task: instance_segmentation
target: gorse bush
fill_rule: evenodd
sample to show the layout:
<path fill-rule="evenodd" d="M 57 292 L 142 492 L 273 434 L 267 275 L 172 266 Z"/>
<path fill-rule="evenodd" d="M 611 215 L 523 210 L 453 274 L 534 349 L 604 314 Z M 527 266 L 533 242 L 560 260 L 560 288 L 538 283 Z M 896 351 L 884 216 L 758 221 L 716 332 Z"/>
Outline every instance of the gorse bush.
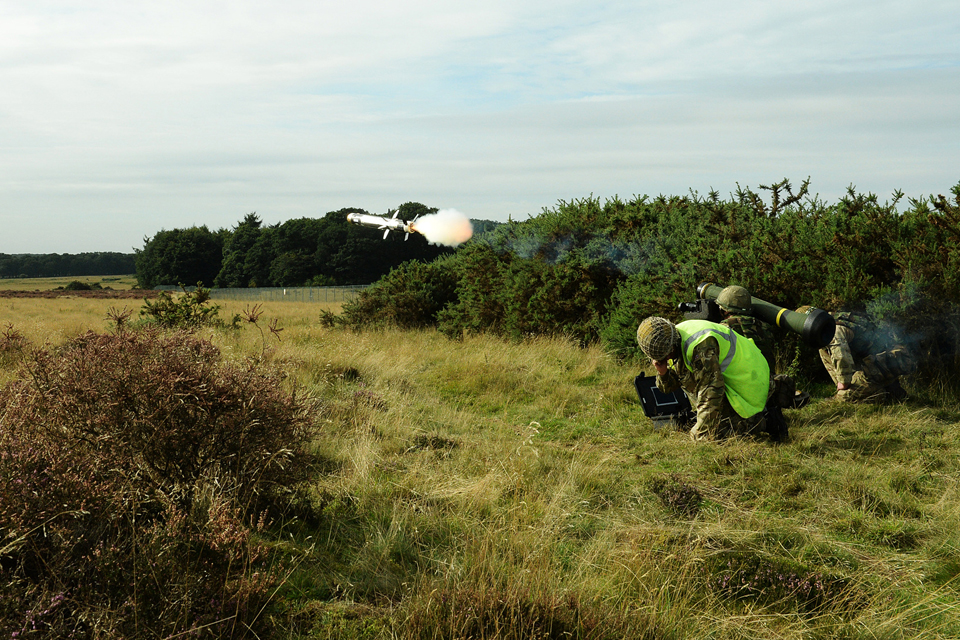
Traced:
<path fill-rule="evenodd" d="M 210 303 L 210 290 L 203 288 L 199 282 L 197 286 L 193 291 L 188 291 L 181 285 L 183 292 L 179 297 L 175 298 L 167 291 L 161 291 L 159 296 L 154 300 L 145 299 L 139 314 L 147 324 L 153 324 L 160 327 L 176 329 L 193 329 L 203 326 L 223 327 L 225 323 L 219 316 L 220 305 Z M 238 323 L 240 318 L 234 318 L 234 324 Z"/>
<path fill-rule="evenodd" d="M 304 477 L 305 446 L 313 431 L 302 398 L 285 390 L 280 372 L 223 362 L 215 346 L 193 335 L 147 330 L 110 335 L 85 333 L 57 349 L 37 349 L 25 363 L 25 376 L 0 390 L 0 530 L 4 535 L 0 558 L 4 578 L 0 593 L 0 631 L 14 635 L 36 632 L 48 637 L 143 637 L 166 636 L 200 629 L 220 637 L 241 637 L 265 630 L 261 613 L 277 577 L 256 537 L 283 491 Z"/>
<path fill-rule="evenodd" d="M 343 322 L 351 326 L 358 327 L 393 326 L 412 329 L 437 325 L 437 314 L 454 300 L 456 280 L 452 273 L 443 266 L 447 263 L 442 258 L 433 264 L 424 264 L 413 260 L 391 270 L 370 294 L 361 293 L 355 303 L 344 307 Z"/>

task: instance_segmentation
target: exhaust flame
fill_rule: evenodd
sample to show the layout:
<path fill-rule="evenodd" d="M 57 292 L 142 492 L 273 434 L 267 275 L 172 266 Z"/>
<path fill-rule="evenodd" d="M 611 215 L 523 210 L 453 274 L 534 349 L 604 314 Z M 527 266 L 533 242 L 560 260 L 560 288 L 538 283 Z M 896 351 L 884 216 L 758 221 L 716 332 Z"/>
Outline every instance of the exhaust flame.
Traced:
<path fill-rule="evenodd" d="M 455 247 L 470 239 L 473 234 L 472 224 L 466 215 L 454 209 L 444 209 L 432 214 L 424 215 L 410 225 L 411 229 L 425 236 L 430 243 L 444 246 Z"/>

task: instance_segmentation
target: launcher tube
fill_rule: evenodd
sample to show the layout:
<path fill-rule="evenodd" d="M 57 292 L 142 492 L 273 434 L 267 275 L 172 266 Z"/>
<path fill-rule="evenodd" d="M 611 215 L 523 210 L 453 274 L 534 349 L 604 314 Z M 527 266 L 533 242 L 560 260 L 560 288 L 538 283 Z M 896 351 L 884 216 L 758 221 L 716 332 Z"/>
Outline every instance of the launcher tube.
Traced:
<path fill-rule="evenodd" d="M 789 329 L 798 334 L 809 344 L 818 348 L 826 347 L 833 339 L 835 330 L 835 320 L 831 314 L 821 309 L 813 308 L 807 313 L 799 313 L 751 296 L 751 308 L 754 316 L 778 327 Z M 705 282 L 697 286 L 697 297 L 706 300 L 716 300 L 723 288 L 712 283 Z"/>

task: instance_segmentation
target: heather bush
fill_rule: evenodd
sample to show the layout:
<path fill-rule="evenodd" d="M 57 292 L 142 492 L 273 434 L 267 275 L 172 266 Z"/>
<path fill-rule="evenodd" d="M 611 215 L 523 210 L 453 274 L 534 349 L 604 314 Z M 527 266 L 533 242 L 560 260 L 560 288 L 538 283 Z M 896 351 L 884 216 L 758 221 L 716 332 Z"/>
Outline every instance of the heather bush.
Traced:
<path fill-rule="evenodd" d="M 7 365 L 19 361 L 27 350 L 29 346 L 29 342 L 23 334 L 11 324 L 4 329 L 0 331 L 0 365 Z"/>
<path fill-rule="evenodd" d="M 695 517 L 700 511 L 703 500 L 702 492 L 675 474 L 668 478 L 657 478 L 650 482 L 651 491 L 660 498 L 661 503 L 677 516 L 689 519 Z"/>
<path fill-rule="evenodd" d="M 214 345 L 193 335 L 148 330 L 107 335 L 89 332 L 56 349 L 37 349 L 25 364 L 25 376 L 0 390 L 0 527 L 4 545 L 0 551 L 4 585 L 0 589 L 0 632 L 25 635 L 34 631 L 48 637 L 150 637 L 199 630 L 222 637 L 240 637 L 267 632 L 260 615 L 278 577 L 257 537 L 282 492 L 305 476 L 304 447 L 312 432 L 301 397 L 284 389 L 283 375 L 251 364 L 240 366 L 224 362 Z"/>
<path fill-rule="evenodd" d="M 852 603 L 863 597 L 848 579 L 808 569 L 796 562 L 745 551 L 725 551 L 712 556 L 707 563 L 709 570 L 706 574 L 706 587 L 726 598 L 743 601 L 759 602 L 771 607 L 804 612 L 818 611 L 828 607 L 839 608 L 845 606 L 853 610 Z"/>

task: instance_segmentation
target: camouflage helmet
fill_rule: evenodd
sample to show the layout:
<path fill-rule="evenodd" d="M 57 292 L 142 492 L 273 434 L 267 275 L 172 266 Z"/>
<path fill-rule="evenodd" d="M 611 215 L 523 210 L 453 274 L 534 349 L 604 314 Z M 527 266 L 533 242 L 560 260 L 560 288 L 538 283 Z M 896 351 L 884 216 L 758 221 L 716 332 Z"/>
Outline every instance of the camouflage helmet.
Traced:
<path fill-rule="evenodd" d="M 646 356 L 654 360 L 664 360 L 672 354 L 679 340 L 679 334 L 673 323 L 661 317 L 652 316 L 645 319 L 639 326 L 637 332 L 637 339 L 640 348 Z"/>
<path fill-rule="evenodd" d="M 752 304 L 752 297 L 746 288 L 736 285 L 732 285 L 724 288 L 718 296 L 716 300 L 717 304 L 725 311 L 743 313 L 747 313 L 751 310 Z"/>

